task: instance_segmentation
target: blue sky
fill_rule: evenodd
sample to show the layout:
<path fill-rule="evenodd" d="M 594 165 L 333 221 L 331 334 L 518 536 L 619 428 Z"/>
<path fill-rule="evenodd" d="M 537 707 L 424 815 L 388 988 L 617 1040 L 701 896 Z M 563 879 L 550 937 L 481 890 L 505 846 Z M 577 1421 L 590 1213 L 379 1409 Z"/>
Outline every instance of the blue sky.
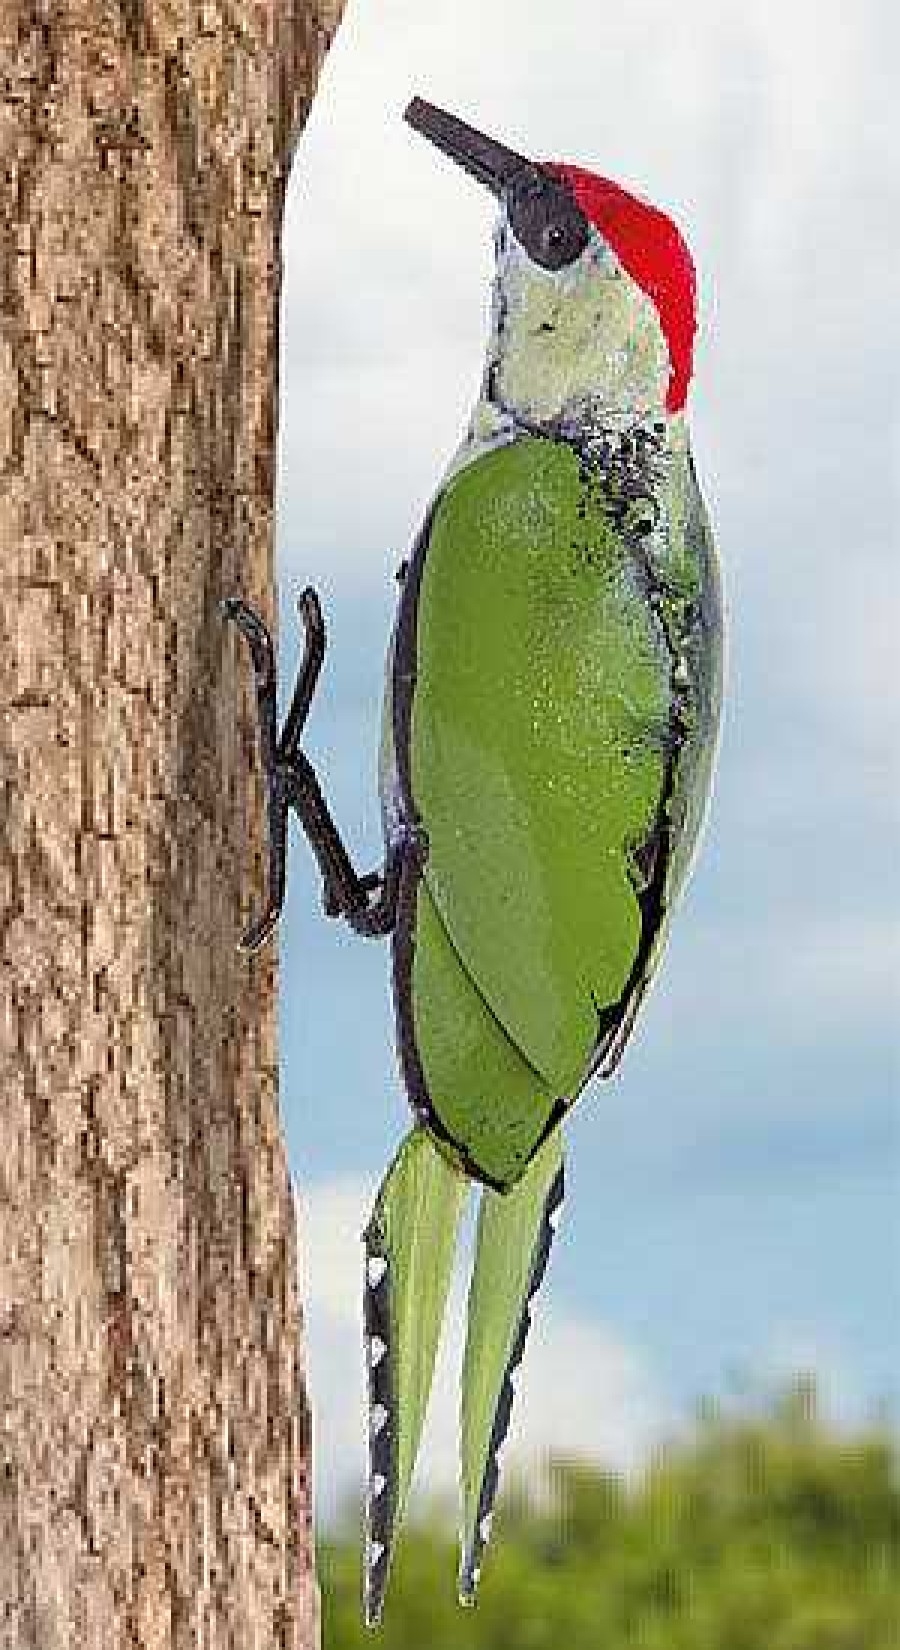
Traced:
<path fill-rule="evenodd" d="M 814 1366 L 835 1416 L 854 1418 L 897 1391 L 900 1356 L 898 799 L 897 521 L 900 462 L 896 282 L 900 144 L 889 75 L 900 33 L 887 7 L 793 0 L 749 9 L 724 0 L 638 1 L 608 18 L 589 0 L 539 5 L 351 1 L 291 176 L 286 219 L 277 544 L 284 690 L 296 657 L 295 597 L 309 580 L 322 592 L 332 641 L 307 740 L 348 838 L 367 868 L 380 856 L 375 771 L 384 651 L 396 594 L 392 576 L 462 429 L 480 376 L 490 296 L 492 203 L 402 124 L 402 107 L 417 91 L 539 157 L 578 160 L 636 189 L 677 217 L 699 264 L 702 331 L 691 403 L 695 456 L 722 552 L 731 615 L 727 722 L 707 837 L 661 973 L 617 1082 L 592 1088 L 571 1120 L 567 1206 L 528 1356 L 515 1449 L 523 1462 L 551 1446 L 579 1446 L 623 1466 L 639 1464 L 656 1438 L 689 1419 L 696 1396 Z M 358 940 L 323 918 L 307 851 L 295 837 L 281 947 L 282 1098 L 305 1257 L 319 1508 L 324 1517 L 363 1474 L 358 1236 L 380 1176 L 410 1121 L 394 1066 L 386 946 Z M 453 1484 L 457 1339 L 451 1334 L 434 1401 L 419 1482 L 424 1490 Z"/>

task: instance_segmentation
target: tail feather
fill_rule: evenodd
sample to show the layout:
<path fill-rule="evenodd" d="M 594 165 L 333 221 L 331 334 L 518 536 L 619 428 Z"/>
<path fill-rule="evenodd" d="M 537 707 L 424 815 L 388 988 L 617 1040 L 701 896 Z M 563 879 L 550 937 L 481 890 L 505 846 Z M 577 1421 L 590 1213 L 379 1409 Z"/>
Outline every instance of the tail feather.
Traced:
<path fill-rule="evenodd" d="M 487 1544 L 499 1478 L 499 1454 L 508 1432 L 516 1383 L 531 1321 L 531 1304 L 543 1278 L 564 1195 L 564 1176 L 560 1133 L 555 1131 L 519 1183 L 504 1195 L 485 1189 L 481 1194 L 474 1266 L 469 1294 L 461 1405 L 461 1481 L 463 1512 L 459 1599 L 463 1604 L 473 1603 L 483 1553 Z"/>
<path fill-rule="evenodd" d="M 452 1271 L 458 1225 L 468 1182 L 439 1152 L 423 1129 L 416 1126 L 406 1138 L 384 1178 L 365 1235 L 364 1315 L 368 1401 L 368 1475 L 365 1504 L 364 1613 L 367 1626 L 380 1622 L 395 1539 L 403 1514 L 419 1447 Z"/>

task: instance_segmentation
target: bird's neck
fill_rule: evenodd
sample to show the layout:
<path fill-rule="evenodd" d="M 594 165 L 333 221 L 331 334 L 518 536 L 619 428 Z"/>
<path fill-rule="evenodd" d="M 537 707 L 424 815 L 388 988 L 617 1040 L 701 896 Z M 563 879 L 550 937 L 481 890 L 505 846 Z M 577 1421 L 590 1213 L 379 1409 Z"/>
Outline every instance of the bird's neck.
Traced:
<path fill-rule="evenodd" d="M 587 441 L 604 429 L 669 422 L 666 404 L 670 373 L 669 355 L 655 306 L 645 294 L 615 266 L 608 268 L 601 259 L 585 260 L 569 273 L 551 278 L 517 254 L 506 255 L 493 288 L 491 330 L 475 419 L 497 416 L 540 428 L 565 428 L 570 435 L 582 432 Z"/>
<path fill-rule="evenodd" d="M 529 435 L 569 444 L 581 456 L 604 467 L 619 450 L 635 444 L 652 450 L 658 460 L 684 460 L 690 440 L 685 412 L 670 413 L 661 405 L 622 405 L 596 395 L 563 401 L 559 409 L 536 416 L 531 410 L 508 405 L 496 392 L 496 377 L 490 371 L 490 361 L 464 437 L 448 468 L 448 475 L 467 465 L 481 454 Z"/>

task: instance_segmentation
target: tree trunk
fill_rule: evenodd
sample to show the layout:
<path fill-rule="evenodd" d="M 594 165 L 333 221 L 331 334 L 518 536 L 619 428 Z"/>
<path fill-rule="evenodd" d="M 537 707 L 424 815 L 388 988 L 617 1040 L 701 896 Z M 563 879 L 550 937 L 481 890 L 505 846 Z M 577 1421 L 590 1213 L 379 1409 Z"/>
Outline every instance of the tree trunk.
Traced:
<path fill-rule="evenodd" d="M 282 206 L 293 138 L 306 113 L 340 0 L 204 0 L 4 0 L 0 12 L 0 587 L 0 1058 L 0 1646 L 44 1650 L 180 1647 L 298 1650 L 316 1641 L 310 1522 L 308 1416 L 302 1367 L 293 1206 L 278 1113 L 273 950 L 248 963 L 234 943 L 263 886 L 264 830 L 247 657 L 217 611 L 220 597 L 237 590 L 271 616 L 274 460 Z"/>

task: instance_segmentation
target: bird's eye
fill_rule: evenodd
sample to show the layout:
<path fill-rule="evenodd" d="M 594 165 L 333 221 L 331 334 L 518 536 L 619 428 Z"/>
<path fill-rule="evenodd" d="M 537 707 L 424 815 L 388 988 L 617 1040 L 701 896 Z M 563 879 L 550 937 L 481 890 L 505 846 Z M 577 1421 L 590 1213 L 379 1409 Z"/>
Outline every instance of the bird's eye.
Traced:
<path fill-rule="evenodd" d="M 532 259 L 543 267 L 554 271 L 574 262 L 581 255 L 589 239 L 589 226 L 568 190 L 553 179 L 536 171 L 530 171 L 516 179 L 510 192 L 508 204 L 510 225 L 516 237 Z"/>

